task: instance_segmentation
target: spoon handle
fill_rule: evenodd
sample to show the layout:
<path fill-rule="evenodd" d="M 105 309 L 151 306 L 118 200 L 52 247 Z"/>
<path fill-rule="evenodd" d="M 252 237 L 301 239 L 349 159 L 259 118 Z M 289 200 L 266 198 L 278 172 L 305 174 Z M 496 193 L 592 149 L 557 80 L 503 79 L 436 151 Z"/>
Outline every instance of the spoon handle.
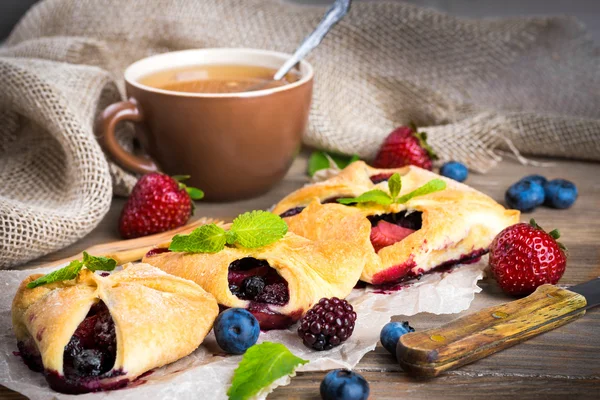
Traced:
<path fill-rule="evenodd" d="M 352 0 L 336 0 L 326 13 L 321 21 L 314 31 L 308 36 L 296 50 L 292 57 L 286 61 L 284 65 L 278 70 L 274 76 L 274 80 L 280 80 L 301 60 L 322 41 L 331 28 L 345 16 L 349 10 Z"/>

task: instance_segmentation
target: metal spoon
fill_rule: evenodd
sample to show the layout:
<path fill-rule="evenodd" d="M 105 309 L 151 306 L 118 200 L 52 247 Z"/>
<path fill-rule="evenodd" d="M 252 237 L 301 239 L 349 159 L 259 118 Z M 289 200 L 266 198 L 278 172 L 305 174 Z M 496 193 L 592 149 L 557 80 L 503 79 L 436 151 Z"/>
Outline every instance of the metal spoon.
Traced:
<path fill-rule="evenodd" d="M 351 6 L 352 0 L 336 0 L 327 11 L 320 23 L 310 35 L 305 38 L 301 45 L 297 48 L 295 52 L 274 75 L 273 80 L 276 81 L 280 80 L 311 51 L 320 44 L 323 39 L 333 26 L 341 20 L 348 12 Z M 264 81 L 245 90 L 246 91 L 258 90 L 272 81 Z"/>
<path fill-rule="evenodd" d="M 315 29 L 302 43 L 296 50 L 292 57 L 286 61 L 282 67 L 277 71 L 273 78 L 275 81 L 280 80 L 299 62 L 311 51 L 320 44 L 323 39 L 332 27 L 342 19 L 348 12 L 350 8 L 352 0 L 336 0 L 328 10 L 319 24 Z"/>

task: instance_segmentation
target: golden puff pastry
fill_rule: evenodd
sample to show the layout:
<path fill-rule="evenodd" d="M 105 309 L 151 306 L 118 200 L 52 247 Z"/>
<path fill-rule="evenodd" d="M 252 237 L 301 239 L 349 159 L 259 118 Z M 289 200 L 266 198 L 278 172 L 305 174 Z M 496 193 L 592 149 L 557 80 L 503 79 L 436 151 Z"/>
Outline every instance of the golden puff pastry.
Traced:
<path fill-rule="evenodd" d="M 391 283 L 421 275 L 435 268 L 474 260 L 486 253 L 492 240 L 502 229 L 519 221 L 519 211 L 506 209 L 489 197 L 465 185 L 414 166 L 385 170 L 372 168 L 363 162 L 354 162 L 331 179 L 304 187 L 290 194 L 274 207 L 273 212 L 285 218 L 291 231 L 313 240 L 319 240 L 343 237 L 358 243 L 368 256 L 361 280 L 375 284 Z M 401 195 L 411 192 L 433 179 L 443 179 L 446 183 L 446 189 L 411 199 L 404 204 L 381 205 L 376 203 L 365 203 L 348 206 L 337 205 L 336 200 L 341 197 L 356 197 L 370 190 L 379 189 L 389 193 L 387 179 L 394 173 L 400 173 L 402 183 Z M 320 202 L 322 208 L 349 208 L 362 215 L 372 228 L 368 234 L 347 223 L 339 223 L 340 218 L 331 216 L 321 222 L 314 220 L 310 224 L 336 225 L 335 230 L 330 227 L 326 230 L 304 225 L 308 218 L 300 218 L 306 209 L 319 207 L 310 202 Z"/>
<path fill-rule="evenodd" d="M 76 279 L 48 284 L 29 289 L 26 284 L 43 275 L 31 275 L 22 282 L 13 301 L 12 310 L 13 326 L 21 356 L 31 369 L 44 373 L 49 384 L 55 390 L 66 393 L 79 393 L 120 388 L 147 371 L 173 362 L 193 352 L 201 343 L 210 330 L 219 311 L 216 300 L 193 282 L 169 275 L 147 264 L 126 264 L 123 270 L 104 277 L 83 268 Z"/>
<path fill-rule="evenodd" d="M 365 264 L 365 253 L 353 244 L 336 239 L 314 241 L 288 232 L 283 238 L 267 246 L 255 249 L 227 247 L 216 253 L 151 252 L 142 260 L 159 268 L 168 273 L 194 281 L 207 291 L 215 296 L 219 304 L 225 307 L 245 308 L 254 314 L 263 330 L 287 328 L 323 297 L 346 297 L 358 281 Z M 369 226 L 364 226 L 363 234 L 368 235 Z"/>

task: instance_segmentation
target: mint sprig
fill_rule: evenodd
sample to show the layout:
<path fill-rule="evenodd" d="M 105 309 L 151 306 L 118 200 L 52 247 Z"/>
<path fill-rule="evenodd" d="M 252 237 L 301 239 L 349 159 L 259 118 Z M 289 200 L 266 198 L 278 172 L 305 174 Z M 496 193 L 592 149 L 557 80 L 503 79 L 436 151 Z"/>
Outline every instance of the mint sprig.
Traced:
<path fill-rule="evenodd" d="M 343 155 L 335 154 L 329 154 L 325 152 L 321 151 L 315 151 L 310 155 L 308 162 L 308 174 L 311 178 L 317 171 L 330 168 L 331 166 L 331 160 L 335 163 L 338 168 L 343 169 L 350 164 L 360 159 L 358 155 L 347 156 Z"/>
<path fill-rule="evenodd" d="M 203 198 L 205 193 L 201 190 L 197 188 L 187 186 L 182 182 L 190 178 L 190 175 L 175 175 L 171 177 L 178 182 L 178 185 L 179 189 L 185 189 L 188 194 L 192 200 L 199 200 Z"/>
<path fill-rule="evenodd" d="M 275 242 L 287 234 L 288 227 L 285 221 L 277 215 L 264 211 L 253 211 L 239 215 L 233 222 L 230 229 L 226 230 L 214 224 L 204 225 L 196 229 L 190 235 L 176 235 L 169 246 L 169 250 L 177 252 L 202 253 L 215 253 L 224 249 L 226 245 L 238 245 L 245 248 L 259 248 Z"/>
<path fill-rule="evenodd" d="M 386 206 L 393 203 L 398 204 L 403 204 L 416 197 L 425 195 L 443 190 L 446 188 L 446 183 L 440 179 L 434 179 L 428 182 L 424 185 L 404 195 L 399 197 L 402 185 L 400 176 L 398 173 L 394 173 L 388 180 L 388 186 L 390 194 L 378 189 L 368 191 L 355 198 L 341 198 L 337 200 L 339 203 L 347 205 L 361 203 L 369 203 L 371 202 Z"/>
<path fill-rule="evenodd" d="M 116 260 L 107 257 L 99 256 L 90 256 L 87 252 L 83 252 L 83 261 L 77 260 L 73 260 L 66 266 L 43 276 L 27 284 L 28 288 L 32 289 L 45 284 L 75 279 L 78 275 L 82 268 L 86 268 L 93 272 L 100 270 L 105 271 L 112 271 L 116 266 Z"/>
<path fill-rule="evenodd" d="M 238 366 L 234 372 L 232 384 L 227 393 L 230 400 L 244 400 L 249 399 L 255 396 L 274 382 L 282 377 L 293 374 L 296 368 L 301 365 L 308 363 L 308 360 L 301 359 L 289 351 L 283 344 L 270 342 L 265 342 L 251 347 L 247 350 Z"/>

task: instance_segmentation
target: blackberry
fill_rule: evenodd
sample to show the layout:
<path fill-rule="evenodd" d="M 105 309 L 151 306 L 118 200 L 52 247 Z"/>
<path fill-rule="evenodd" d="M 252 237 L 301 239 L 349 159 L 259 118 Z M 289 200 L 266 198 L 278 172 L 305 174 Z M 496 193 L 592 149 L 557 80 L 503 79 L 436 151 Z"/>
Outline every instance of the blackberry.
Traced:
<path fill-rule="evenodd" d="M 265 281 L 262 277 L 258 276 L 252 276 L 244 279 L 242 286 L 245 298 L 250 299 L 254 299 L 262 293 L 265 288 Z"/>
<path fill-rule="evenodd" d="M 284 305 L 288 303 L 289 299 L 289 292 L 286 281 L 278 283 L 270 284 L 266 286 L 261 294 L 255 298 L 255 301 L 258 302 L 275 305 Z"/>
<path fill-rule="evenodd" d="M 300 321 L 298 328 L 298 334 L 303 340 L 304 345 L 319 351 L 328 350 L 339 345 L 346 340 L 352 335 L 354 329 L 357 316 L 352 307 L 347 301 L 334 297 L 330 299 L 323 298 L 311 309 L 308 311 Z"/>

